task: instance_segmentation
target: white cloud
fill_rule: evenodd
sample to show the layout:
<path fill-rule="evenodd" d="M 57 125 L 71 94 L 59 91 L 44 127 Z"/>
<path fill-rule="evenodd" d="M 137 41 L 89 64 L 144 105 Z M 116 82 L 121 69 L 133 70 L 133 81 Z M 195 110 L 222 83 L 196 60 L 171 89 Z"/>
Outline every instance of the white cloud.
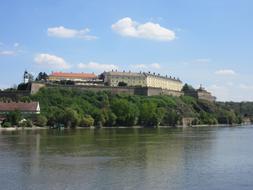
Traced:
<path fill-rule="evenodd" d="M 175 32 L 169 29 L 162 27 L 158 24 L 150 22 L 144 23 L 145 24 L 140 24 L 128 17 L 126 17 L 121 19 L 111 26 L 113 30 L 123 36 L 138 38 L 148 39 L 152 40 L 165 41 L 171 41 L 175 39 L 176 37 Z"/>
<path fill-rule="evenodd" d="M 148 65 L 142 64 L 135 64 L 137 65 L 132 65 L 133 68 L 138 69 L 147 69 L 148 67 Z"/>
<path fill-rule="evenodd" d="M 103 64 L 95 62 L 90 62 L 86 64 L 82 63 L 80 63 L 78 64 L 78 68 L 83 69 L 89 69 L 103 71 L 115 70 L 119 68 L 117 65 L 111 64 Z"/>
<path fill-rule="evenodd" d="M 91 31 L 87 28 L 79 30 L 66 28 L 62 26 L 58 26 L 60 27 L 56 27 L 48 28 L 47 32 L 49 36 L 61 38 L 79 38 L 87 40 L 93 40 L 98 38 L 95 36 L 89 35 L 87 34 Z"/>
<path fill-rule="evenodd" d="M 236 75 L 236 72 L 234 70 L 230 69 L 220 69 L 222 70 L 218 70 L 214 73 L 217 75 L 228 76 Z"/>
<path fill-rule="evenodd" d="M 140 64 L 132 65 L 130 66 L 134 69 L 146 69 L 144 70 L 149 69 L 161 69 L 161 65 L 158 63 L 153 63 L 151 64 Z"/>
<path fill-rule="evenodd" d="M 17 53 L 15 51 L 3 50 L 5 51 L 0 51 L 0 55 L 7 56 L 13 56 Z"/>
<path fill-rule="evenodd" d="M 239 84 L 233 84 L 233 86 L 221 84 L 215 84 L 208 87 L 207 89 L 213 93 L 218 99 L 218 101 L 238 101 L 236 102 L 245 101 L 253 101 L 253 95 L 252 97 L 253 91 L 253 85 L 243 83 Z"/>
<path fill-rule="evenodd" d="M 34 61 L 38 64 L 52 68 L 57 69 L 69 69 L 71 66 L 62 58 L 55 55 L 48 54 L 42 53 L 43 54 L 39 54 L 35 56 Z"/>
<path fill-rule="evenodd" d="M 150 64 L 150 67 L 156 69 L 160 69 L 161 67 L 161 65 L 157 63 L 154 63 Z"/>
<path fill-rule="evenodd" d="M 253 85 L 241 84 L 240 83 L 239 88 L 246 90 L 253 90 Z"/>

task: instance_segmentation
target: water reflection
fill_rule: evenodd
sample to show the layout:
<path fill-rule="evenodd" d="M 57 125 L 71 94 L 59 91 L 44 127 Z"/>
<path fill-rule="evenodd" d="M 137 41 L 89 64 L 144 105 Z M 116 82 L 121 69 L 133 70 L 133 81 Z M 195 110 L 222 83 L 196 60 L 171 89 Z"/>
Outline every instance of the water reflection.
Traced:
<path fill-rule="evenodd" d="M 0 161 L 1 165 L 0 176 L 1 185 L 3 189 L 98 189 L 219 189 L 253 189 L 253 183 L 250 179 L 253 169 L 253 150 L 244 145 L 252 143 L 253 127 L 243 128 L 193 128 L 171 129 L 162 128 L 158 129 L 137 129 L 133 128 L 107 129 L 51 130 L 32 131 L 34 130 L 3 132 L 0 136 Z"/>

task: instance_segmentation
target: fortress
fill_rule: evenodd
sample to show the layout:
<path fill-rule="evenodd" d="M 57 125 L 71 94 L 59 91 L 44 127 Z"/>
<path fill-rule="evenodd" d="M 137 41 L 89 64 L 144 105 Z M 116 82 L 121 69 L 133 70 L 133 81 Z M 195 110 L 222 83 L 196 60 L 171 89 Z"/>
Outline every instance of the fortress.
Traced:
<path fill-rule="evenodd" d="M 166 76 L 162 76 L 159 74 L 154 74 L 156 73 L 151 74 L 149 71 L 148 73 L 144 72 L 137 73 L 129 71 L 130 72 L 124 72 L 126 71 L 120 72 L 116 71 L 112 71 L 110 72 L 105 72 L 101 75 L 104 82 L 106 84 L 113 87 L 120 86 L 119 84 L 125 83 L 127 87 L 128 86 L 148 87 L 155 88 L 159 88 L 167 90 L 177 91 L 181 91 L 183 86 L 182 82 L 178 79 Z"/>
<path fill-rule="evenodd" d="M 143 95 L 147 96 L 160 95 L 164 94 L 165 95 L 179 96 L 183 95 L 182 89 L 183 83 L 178 79 L 153 73 L 140 72 L 138 73 L 129 71 L 129 72 L 121 71 L 123 72 L 113 71 L 105 72 L 97 76 L 92 73 L 70 73 L 54 72 L 49 75 L 47 81 L 32 82 L 31 89 L 32 94 L 36 93 L 40 88 L 46 86 L 52 88 L 57 86 L 58 87 L 87 90 L 98 92 L 99 91 L 109 91 L 114 94 L 123 93 L 133 95 Z"/>
<path fill-rule="evenodd" d="M 124 71 L 120 72 L 116 70 L 111 70 L 113 71 L 104 72 L 99 75 L 95 75 L 94 73 L 78 73 L 52 72 L 49 76 L 44 73 L 44 77 L 40 78 L 35 81 L 31 80 L 27 71 L 25 71 L 23 84 L 28 84 L 29 90 L 27 87 L 26 91 L 10 92 L 2 92 L 3 97 L 14 97 L 23 96 L 24 93 L 34 94 L 38 92 L 42 87 L 53 88 L 57 87 L 62 88 L 78 89 L 86 91 L 95 91 L 93 92 L 106 91 L 110 92 L 113 94 L 143 95 L 146 96 L 165 95 L 176 96 L 188 95 L 194 97 L 198 99 L 202 99 L 207 101 L 214 102 L 215 98 L 211 93 L 201 88 L 197 90 L 190 92 L 183 92 L 183 85 L 182 81 L 178 78 L 173 77 L 169 76 L 163 76 L 159 74 L 148 72 L 138 72 Z"/>

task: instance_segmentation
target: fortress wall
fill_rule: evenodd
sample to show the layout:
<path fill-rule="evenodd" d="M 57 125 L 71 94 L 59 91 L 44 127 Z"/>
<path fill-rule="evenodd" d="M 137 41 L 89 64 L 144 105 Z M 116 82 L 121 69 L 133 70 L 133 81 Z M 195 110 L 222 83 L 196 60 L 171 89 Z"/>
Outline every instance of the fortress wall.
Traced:
<path fill-rule="evenodd" d="M 163 94 L 166 95 L 176 96 L 177 97 L 182 96 L 185 94 L 181 91 L 164 90 L 163 88 Z"/>
<path fill-rule="evenodd" d="M 101 91 L 108 91 L 112 93 L 113 94 L 120 94 L 137 95 L 150 96 L 163 95 L 180 96 L 184 94 L 182 92 L 167 90 L 159 88 L 143 87 L 121 87 L 101 86 L 94 86 L 70 85 L 64 85 L 48 84 L 36 83 L 32 83 L 31 92 L 31 94 L 37 93 L 39 89 L 46 86 L 51 88 L 58 87 L 65 88 L 78 89 L 88 91 L 98 92 Z"/>
<path fill-rule="evenodd" d="M 46 86 L 46 84 L 40 83 L 36 83 L 32 82 L 31 87 L 31 94 L 34 94 L 38 92 L 40 88 L 42 88 Z"/>

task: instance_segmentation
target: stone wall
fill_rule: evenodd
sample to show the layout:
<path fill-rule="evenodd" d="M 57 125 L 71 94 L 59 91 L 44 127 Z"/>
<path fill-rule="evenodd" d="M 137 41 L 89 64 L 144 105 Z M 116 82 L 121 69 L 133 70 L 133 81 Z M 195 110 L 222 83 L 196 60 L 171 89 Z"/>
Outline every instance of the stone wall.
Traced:
<path fill-rule="evenodd" d="M 167 90 L 159 88 L 141 87 L 121 87 L 101 86 L 93 86 L 73 85 L 66 85 L 48 84 L 36 83 L 32 83 L 31 92 L 31 94 L 37 93 L 39 89 L 46 86 L 50 88 L 58 87 L 65 88 L 78 89 L 88 91 L 98 92 L 101 91 L 107 91 L 112 93 L 113 94 L 119 94 L 138 95 L 149 96 L 164 95 L 179 96 L 183 95 L 183 93 L 178 91 L 175 91 Z"/>
<path fill-rule="evenodd" d="M 31 94 L 34 94 L 38 92 L 39 90 L 40 89 L 46 86 L 46 84 L 42 83 L 38 83 L 32 82 L 31 87 Z"/>

